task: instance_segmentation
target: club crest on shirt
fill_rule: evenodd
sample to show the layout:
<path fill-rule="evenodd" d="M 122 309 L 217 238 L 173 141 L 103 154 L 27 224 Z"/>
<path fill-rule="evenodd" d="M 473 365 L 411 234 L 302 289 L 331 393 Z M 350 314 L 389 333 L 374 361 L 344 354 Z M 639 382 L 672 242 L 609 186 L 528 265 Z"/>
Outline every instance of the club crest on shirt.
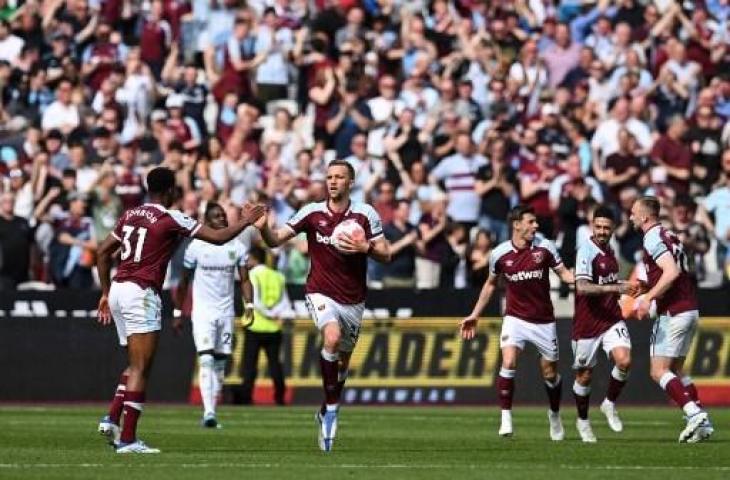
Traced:
<path fill-rule="evenodd" d="M 235 251 L 228 251 L 229 260 L 234 261 L 236 257 L 236 255 Z"/>
<path fill-rule="evenodd" d="M 530 252 L 533 260 L 536 264 L 540 264 L 543 260 L 544 256 L 544 252 L 539 250 L 537 251 Z"/>
<path fill-rule="evenodd" d="M 322 227 L 327 225 L 327 221 L 325 220 L 320 220 L 318 223 L 319 226 Z"/>
<path fill-rule="evenodd" d="M 511 260 L 507 260 L 506 262 L 505 260 L 505 264 L 507 267 L 511 267 L 512 266 L 514 262 Z"/>
<path fill-rule="evenodd" d="M 320 311 L 323 311 L 325 309 L 325 305 L 323 303 L 322 305 L 320 305 L 316 308 Z"/>

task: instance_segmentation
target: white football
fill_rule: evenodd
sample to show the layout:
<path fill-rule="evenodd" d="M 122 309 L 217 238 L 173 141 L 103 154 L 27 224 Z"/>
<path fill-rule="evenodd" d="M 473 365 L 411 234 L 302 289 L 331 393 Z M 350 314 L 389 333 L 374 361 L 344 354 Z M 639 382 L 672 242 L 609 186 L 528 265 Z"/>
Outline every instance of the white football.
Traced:
<path fill-rule="evenodd" d="M 331 238 L 332 238 L 332 244 L 339 252 L 346 253 L 340 249 L 339 242 L 340 237 L 344 234 L 346 234 L 354 240 L 365 240 L 365 232 L 362 226 L 354 220 L 348 219 L 338 224 L 333 231 Z"/>

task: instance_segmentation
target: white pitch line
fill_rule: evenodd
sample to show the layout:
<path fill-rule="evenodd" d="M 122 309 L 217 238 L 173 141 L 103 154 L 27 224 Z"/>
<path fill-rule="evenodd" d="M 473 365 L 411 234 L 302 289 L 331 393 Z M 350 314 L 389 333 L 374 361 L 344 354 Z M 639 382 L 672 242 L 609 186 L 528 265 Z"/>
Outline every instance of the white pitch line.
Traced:
<path fill-rule="evenodd" d="M 487 467 L 491 469 L 506 470 L 545 470 L 557 468 L 563 470 L 650 471 L 665 471 L 669 470 L 730 472 L 730 466 L 698 466 L 614 465 L 522 464 L 503 464 L 497 465 L 475 464 L 455 464 L 451 465 L 443 464 L 346 464 L 324 465 L 302 464 L 295 468 L 316 468 L 369 469 L 452 469 L 456 468 L 475 469 Z M 192 469 L 215 468 L 291 468 L 291 464 L 230 462 L 228 463 L 201 463 L 195 464 L 187 463 L 121 464 L 81 463 L 73 464 L 51 463 L 26 464 L 18 463 L 6 463 L 0 464 L 0 469 L 44 469 L 67 468 L 85 468 L 89 469 L 100 468 L 141 468 L 146 469 L 153 468 L 160 469 L 175 468 Z"/>

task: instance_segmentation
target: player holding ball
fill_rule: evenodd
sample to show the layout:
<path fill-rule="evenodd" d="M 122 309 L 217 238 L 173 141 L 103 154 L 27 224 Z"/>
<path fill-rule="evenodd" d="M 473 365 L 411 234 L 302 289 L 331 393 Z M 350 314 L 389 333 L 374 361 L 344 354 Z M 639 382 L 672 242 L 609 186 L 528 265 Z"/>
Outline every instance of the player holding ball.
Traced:
<path fill-rule="evenodd" d="M 355 174 L 353 167 L 345 160 L 334 160 L 328 165 L 326 179 L 328 198 L 322 202 L 308 204 L 302 208 L 281 228 L 270 230 L 265 216 L 254 223 L 261 231 L 264 240 L 271 248 L 283 244 L 299 233 L 306 232 L 311 266 L 305 289 L 306 301 L 311 317 L 322 334 L 323 344 L 320 360 L 325 400 L 316 415 L 320 449 L 326 452 L 331 451 L 336 433 L 340 398 L 347 376 L 350 357 L 357 342 L 362 321 L 366 291 L 366 269 L 368 255 L 381 263 L 389 262 L 391 257 L 389 244 L 383 235 L 381 220 L 371 205 L 351 201 L 350 196 Z"/>

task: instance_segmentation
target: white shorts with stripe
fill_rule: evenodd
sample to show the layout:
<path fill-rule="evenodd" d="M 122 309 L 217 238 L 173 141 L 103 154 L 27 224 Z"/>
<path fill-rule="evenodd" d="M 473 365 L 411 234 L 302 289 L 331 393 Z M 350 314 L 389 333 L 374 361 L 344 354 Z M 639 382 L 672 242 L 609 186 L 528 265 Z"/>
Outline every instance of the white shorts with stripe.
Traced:
<path fill-rule="evenodd" d="M 340 325 L 341 337 L 339 350 L 343 352 L 352 352 L 357 342 L 362 322 L 364 310 L 364 303 L 348 305 L 338 303 L 329 297 L 318 293 L 313 293 L 305 295 L 306 304 L 312 318 L 319 331 L 327 324 L 336 322 Z"/>
<path fill-rule="evenodd" d="M 696 330 L 699 317 L 699 310 L 691 310 L 671 316 L 668 314 L 662 314 L 654 321 L 652 334 L 650 344 L 650 356 L 654 357 L 656 356 L 672 358 L 686 357 Z"/>
<path fill-rule="evenodd" d="M 555 322 L 541 324 L 528 322 L 513 316 L 505 316 L 502 325 L 500 337 L 500 349 L 509 346 L 515 346 L 523 351 L 526 343 L 532 343 L 537 349 L 542 357 L 549 361 L 557 361 L 559 356 L 558 353 L 558 343 Z"/>
<path fill-rule="evenodd" d="M 594 368 L 597 363 L 597 354 L 601 346 L 608 357 L 616 347 L 621 347 L 631 349 L 631 339 L 626 325 L 624 321 L 619 321 L 598 337 L 574 340 L 572 342 L 572 347 L 574 356 L 573 369 L 577 369 Z"/>
<path fill-rule="evenodd" d="M 110 288 L 109 299 L 110 310 L 117 329 L 120 345 L 127 346 L 127 336 L 134 334 L 148 333 L 161 330 L 161 315 L 162 303 L 160 297 L 154 289 L 150 288 L 143 289 L 134 282 L 113 282 Z"/>

